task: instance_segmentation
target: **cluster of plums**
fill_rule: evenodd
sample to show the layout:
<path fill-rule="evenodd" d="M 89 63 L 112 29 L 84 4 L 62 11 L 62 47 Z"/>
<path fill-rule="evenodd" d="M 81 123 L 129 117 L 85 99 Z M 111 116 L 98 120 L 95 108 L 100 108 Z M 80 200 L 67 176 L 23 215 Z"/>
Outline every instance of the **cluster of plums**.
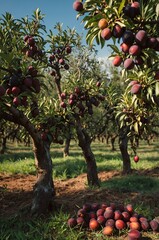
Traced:
<path fill-rule="evenodd" d="M 49 140 L 54 143 L 63 144 L 64 141 L 62 135 L 63 129 L 65 126 L 64 121 L 65 123 L 65 121 L 61 115 L 57 115 L 50 117 L 47 120 L 46 118 L 44 123 L 41 122 L 38 127 L 38 131 L 39 131 L 41 135 L 41 139 L 44 141 L 48 141 Z M 54 126 L 54 128 L 51 127 Z"/>
<path fill-rule="evenodd" d="M 128 230 L 128 240 L 132 240 L 136 239 L 137 240 L 141 238 L 142 231 L 148 231 L 159 232 L 159 223 L 156 219 L 149 220 L 144 216 L 134 211 L 132 204 L 128 204 L 125 206 L 122 204 L 117 204 L 113 203 L 107 204 L 105 203 L 101 204 L 95 203 L 91 204 L 85 203 L 82 208 L 78 210 L 76 216 L 70 217 L 67 221 L 67 225 L 72 228 L 78 228 L 76 227 L 85 228 L 94 231 L 101 230 L 104 236 L 109 236 L 122 230 Z"/>
<path fill-rule="evenodd" d="M 89 94 L 89 92 L 85 90 L 83 90 L 79 87 L 75 87 L 74 91 L 68 94 L 66 92 L 62 92 L 61 95 L 61 101 L 60 106 L 63 108 L 67 108 L 67 106 L 70 106 L 73 111 L 81 116 L 84 116 L 85 113 L 87 113 L 90 115 L 94 114 L 93 113 L 93 106 L 98 107 L 98 106 L 102 100 L 103 102 L 105 98 L 103 95 L 99 94 L 93 95 L 93 96 Z M 96 85 L 99 86 L 100 84 L 98 81 Z"/>
<path fill-rule="evenodd" d="M 39 50 L 34 37 L 29 35 L 26 35 L 24 38 L 25 46 L 22 51 L 23 51 L 23 52 L 27 57 L 36 58 L 41 58 L 43 54 L 40 48 Z"/>
<path fill-rule="evenodd" d="M 41 88 L 39 79 L 38 78 L 38 70 L 33 66 L 31 65 L 27 68 L 25 73 L 23 73 L 21 69 L 15 70 L 7 75 L 4 76 L 3 81 L 3 85 L 0 85 L 0 97 L 9 97 L 8 100 L 12 105 L 16 107 L 21 106 L 27 107 L 30 104 L 31 113 L 33 117 L 35 117 L 39 114 L 39 110 L 36 101 L 31 101 L 31 103 L 29 103 L 29 97 L 28 96 L 33 94 L 31 93 L 39 93 Z M 22 51 L 24 52 L 27 57 L 33 57 L 31 58 L 40 57 L 42 54 L 41 50 L 39 50 L 36 44 L 36 42 L 33 36 L 27 35 L 24 38 L 24 40 L 25 46 Z"/>
<path fill-rule="evenodd" d="M 130 81 L 130 82 L 128 86 L 130 88 L 130 92 L 133 94 L 140 94 L 142 90 L 145 86 L 145 84 L 141 84 L 143 83 L 139 80 L 134 80 Z M 159 71 L 156 71 L 154 74 L 154 80 L 159 81 Z"/>
<path fill-rule="evenodd" d="M 69 66 L 66 60 L 65 56 L 71 53 L 72 49 L 71 46 L 67 45 L 68 46 L 63 46 L 65 47 L 58 48 L 53 51 L 52 52 L 50 56 L 49 57 L 49 61 L 51 65 L 52 67 L 53 65 L 52 71 L 49 73 L 53 76 L 57 75 L 56 74 L 56 66 L 60 66 L 58 67 L 62 68 L 66 70 L 69 70 Z"/>
<path fill-rule="evenodd" d="M 51 142 L 59 144 L 63 144 L 64 140 L 63 139 L 58 132 L 59 131 L 60 133 L 59 129 L 53 133 L 48 130 L 49 129 L 43 129 L 45 130 L 41 131 L 41 138 L 44 142 L 45 141 L 51 140 Z"/>
<path fill-rule="evenodd" d="M 26 73 L 25 76 L 22 73 L 21 69 L 20 69 L 13 73 L 8 75 L 4 76 L 3 81 L 3 85 L 0 86 L 0 97 L 7 96 L 9 97 L 9 102 L 11 102 L 15 107 L 22 106 L 27 107 L 28 105 L 28 94 L 31 93 L 39 93 L 40 91 L 40 82 L 38 78 L 37 77 L 38 72 L 36 68 L 34 66 L 30 65 L 28 68 Z M 32 102 L 30 106 L 31 106 L 31 111 L 34 117 L 37 115 L 38 111 L 37 104 L 34 102 Z"/>
<path fill-rule="evenodd" d="M 159 51 L 159 38 L 157 37 L 148 36 L 148 35 L 145 29 L 143 28 L 140 29 L 135 32 L 129 29 L 124 29 L 119 26 L 118 27 L 118 31 L 117 37 L 122 39 L 122 43 L 120 45 L 121 50 L 122 54 L 120 55 L 115 56 L 113 60 L 113 65 L 115 66 L 119 66 L 123 61 L 124 67 L 125 69 L 130 70 L 128 69 L 133 69 L 135 65 L 142 65 L 144 62 L 142 56 L 143 50 L 147 48 L 154 49 L 155 51 Z M 133 19 L 134 18 L 140 14 L 140 6 L 139 2 L 134 2 L 126 5 L 123 11 L 124 11 L 125 16 L 126 16 Z"/>
<path fill-rule="evenodd" d="M 104 40 L 108 40 L 112 37 L 118 38 L 122 40 L 122 43 L 120 44 L 121 52 L 120 54 L 115 56 L 113 60 L 113 65 L 116 66 L 120 66 L 122 62 L 123 64 L 125 69 L 130 70 L 131 68 L 132 70 L 135 65 L 142 65 L 144 61 L 143 60 L 142 56 L 143 52 L 144 49 L 149 48 L 156 50 L 154 51 L 159 51 L 159 38 L 157 37 L 148 36 L 148 35 L 146 31 L 143 26 L 135 32 L 133 30 L 127 29 L 118 23 L 113 23 L 115 24 L 110 26 L 110 20 L 105 17 L 104 17 L 99 20 L 98 25 L 99 28 L 101 32 L 101 36 Z M 137 0 L 133 2 L 128 4 L 123 8 L 123 13 L 126 18 L 130 18 L 132 20 L 140 15 L 140 4 Z M 73 7 L 75 10 L 80 12 L 84 9 L 83 4 L 84 3 L 77 1 L 73 2 Z"/>
<path fill-rule="evenodd" d="M 129 30 L 125 30 L 123 34 L 122 35 L 122 42 L 120 46 L 121 50 L 123 54 L 119 55 L 116 55 L 113 60 L 113 65 L 119 67 L 123 61 L 124 67 L 124 68 L 128 70 L 133 69 L 135 65 L 142 65 L 144 61 L 143 60 L 142 55 L 142 51 L 147 48 L 150 48 L 156 50 L 154 51 L 159 51 L 159 38 L 153 37 L 149 37 L 144 29 L 139 29 L 135 34 L 133 31 Z"/>

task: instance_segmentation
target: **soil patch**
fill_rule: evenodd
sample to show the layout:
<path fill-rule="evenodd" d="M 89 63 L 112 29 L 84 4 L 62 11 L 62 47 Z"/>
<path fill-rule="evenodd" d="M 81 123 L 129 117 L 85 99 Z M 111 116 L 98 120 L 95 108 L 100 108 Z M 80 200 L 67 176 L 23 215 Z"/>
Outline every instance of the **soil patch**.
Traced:
<path fill-rule="evenodd" d="M 149 195 L 145 196 L 138 192 L 113 192 L 109 189 L 96 188 L 92 189 L 88 188 L 86 184 L 86 174 L 82 174 L 75 178 L 70 179 L 62 181 L 63 180 L 55 180 L 56 194 L 55 200 L 58 206 L 62 206 L 63 210 L 70 213 L 70 214 L 74 214 L 80 206 L 81 207 L 84 203 L 89 202 L 91 203 L 96 202 L 101 203 L 106 202 L 110 203 L 111 202 L 123 203 L 124 205 L 126 199 L 130 199 L 131 203 L 141 203 L 143 202 L 148 204 L 148 206 L 152 206 L 155 212 L 155 216 L 159 216 L 159 211 L 158 207 L 159 192 Z M 36 176 L 30 175 L 23 175 L 19 174 L 15 175 L 4 174 L 0 174 L 0 217 L 7 217 L 18 212 L 18 211 L 31 203 L 32 197 L 32 193 L 33 187 L 36 181 Z M 108 172 L 100 172 L 99 177 L 101 181 L 107 181 L 115 176 L 119 176 L 122 174 L 117 171 L 110 171 Z M 138 174 L 153 176 L 156 177 L 159 172 L 159 168 L 149 171 L 142 171 Z"/>

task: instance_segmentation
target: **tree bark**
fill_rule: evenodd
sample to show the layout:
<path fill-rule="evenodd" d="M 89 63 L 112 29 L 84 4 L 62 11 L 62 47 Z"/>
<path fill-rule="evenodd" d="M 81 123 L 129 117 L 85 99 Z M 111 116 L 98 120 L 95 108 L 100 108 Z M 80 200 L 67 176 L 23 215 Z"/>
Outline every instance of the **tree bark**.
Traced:
<path fill-rule="evenodd" d="M 7 141 L 7 137 L 3 137 L 2 140 L 2 147 L 0 151 L 0 154 L 4 154 L 5 150 L 7 149 L 6 145 Z"/>
<path fill-rule="evenodd" d="M 132 170 L 131 171 L 131 166 L 130 157 L 128 151 L 128 138 L 126 134 L 121 134 L 119 137 L 119 145 L 122 157 L 123 163 L 123 174 L 130 174 Z"/>
<path fill-rule="evenodd" d="M 43 141 L 42 140 L 40 144 L 37 144 L 34 140 L 34 149 L 35 163 L 37 171 L 37 176 L 38 178 L 33 190 L 33 199 L 31 209 L 32 214 L 36 213 L 38 215 L 43 213 L 46 214 L 53 206 L 53 202 L 55 194 L 55 190 L 52 175 L 52 162 L 50 154 L 50 143 L 47 141 Z"/>
<path fill-rule="evenodd" d="M 76 125 L 76 129 L 79 143 L 79 147 L 81 147 L 83 153 L 87 166 L 87 177 L 88 185 L 91 186 L 100 186 L 98 177 L 97 168 L 97 167 L 94 155 L 91 149 L 91 141 L 89 136 L 84 129 L 82 129 L 81 125 L 79 120 L 78 120 Z"/>
<path fill-rule="evenodd" d="M 6 105 L 8 108 L 9 114 L 4 112 L 0 112 L 0 117 L 3 116 L 3 119 L 15 123 L 24 127 L 32 139 L 33 141 L 33 146 L 35 161 L 35 163 L 37 171 L 37 181 L 33 189 L 33 199 L 31 209 L 31 213 L 34 214 L 40 215 L 41 214 L 45 214 L 52 208 L 54 203 L 53 202 L 55 194 L 55 190 L 52 175 L 52 162 L 50 152 L 50 146 L 51 142 L 47 138 L 46 140 L 42 140 L 41 135 L 40 133 L 24 114 L 24 113 L 20 111 L 12 106 Z"/>
<path fill-rule="evenodd" d="M 116 150 L 115 147 L 115 139 L 116 139 L 118 135 L 115 135 L 115 134 L 111 136 L 111 145 L 112 149 L 110 150 L 115 151 Z"/>
<path fill-rule="evenodd" d="M 66 139 L 65 142 L 65 144 L 63 152 L 64 157 L 69 156 L 69 151 L 71 139 L 71 134 L 69 134 Z"/>

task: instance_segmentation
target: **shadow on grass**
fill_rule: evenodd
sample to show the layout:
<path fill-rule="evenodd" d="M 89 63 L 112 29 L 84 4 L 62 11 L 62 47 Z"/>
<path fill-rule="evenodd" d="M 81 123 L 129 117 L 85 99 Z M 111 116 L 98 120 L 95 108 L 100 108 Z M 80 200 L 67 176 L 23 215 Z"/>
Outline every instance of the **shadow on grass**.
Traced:
<path fill-rule="evenodd" d="M 75 177 L 79 175 L 87 172 L 87 169 L 86 164 L 84 160 L 78 160 L 80 159 L 75 160 L 71 160 L 70 159 L 60 162 L 55 162 L 53 159 L 53 172 L 54 178 L 60 178 L 65 179 Z M 97 166 L 98 168 L 98 172 L 102 171 L 106 171 L 117 170 L 118 168 L 118 166 L 117 165 L 107 164 L 103 159 L 103 165 L 101 165 Z M 98 165 L 98 163 L 96 164 Z"/>
<path fill-rule="evenodd" d="M 133 192 L 139 192 L 144 193 L 157 192 L 159 188 L 159 179 L 157 178 L 147 176 L 143 176 L 135 174 L 132 175 L 119 177 L 115 177 L 104 182 L 102 182 L 102 187 L 110 189 L 113 191 L 126 192 L 126 193 Z"/>
<path fill-rule="evenodd" d="M 154 155 L 153 158 L 148 156 L 146 158 L 147 161 L 152 161 L 150 162 L 154 161 L 152 162 L 158 162 L 159 165 L 159 156 L 155 157 Z"/>
<path fill-rule="evenodd" d="M 34 156 L 32 152 L 18 152 L 14 153 L 11 153 L 13 154 L 7 153 L 3 155 L 0 155 L 0 161 L 2 164 L 2 162 L 7 160 L 8 161 L 16 162 L 17 161 L 24 159 L 34 158 Z"/>

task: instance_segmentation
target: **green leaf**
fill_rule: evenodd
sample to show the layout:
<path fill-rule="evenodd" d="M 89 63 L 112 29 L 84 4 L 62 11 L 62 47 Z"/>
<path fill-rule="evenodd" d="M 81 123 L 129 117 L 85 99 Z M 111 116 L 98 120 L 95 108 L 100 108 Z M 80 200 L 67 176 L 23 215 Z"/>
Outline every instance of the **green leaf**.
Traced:
<path fill-rule="evenodd" d="M 159 4 L 157 4 L 156 9 L 156 15 L 158 19 L 159 16 Z"/>
<path fill-rule="evenodd" d="M 109 7 L 112 7 L 113 1 L 114 0 L 109 0 L 109 5 L 108 3 Z"/>
<path fill-rule="evenodd" d="M 125 24 L 122 22 L 118 21 L 114 22 L 119 25 L 121 27 L 125 27 Z"/>
<path fill-rule="evenodd" d="M 12 52 L 11 53 L 7 53 L 7 54 L 4 53 L 0 53 L 1 58 L 6 61 L 6 62 L 10 64 L 14 56 L 14 53 Z"/>
<path fill-rule="evenodd" d="M 155 95 L 158 96 L 159 96 L 159 82 L 156 82 L 155 89 Z"/>
<path fill-rule="evenodd" d="M 99 29 L 98 27 L 94 27 L 90 32 L 89 31 L 86 37 L 86 41 L 88 45 L 92 45 L 94 40 L 98 35 Z"/>
<path fill-rule="evenodd" d="M 120 54 L 120 52 L 117 46 L 113 45 L 108 45 L 106 46 L 111 47 L 114 52 Z"/>
<path fill-rule="evenodd" d="M 121 2 L 118 10 L 119 14 L 120 14 L 124 7 L 126 2 L 126 0 L 122 0 Z"/>
<path fill-rule="evenodd" d="M 150 86 L 147 90 L 150 97 L 151 99 L 152 95 L 152 88 Z"/>
<path fill-rule="evenodd" d="M 138 132 L 138 122 L 135 122 L 133 126 L 134 126 L 134 129 L 137 134 Z"/>

